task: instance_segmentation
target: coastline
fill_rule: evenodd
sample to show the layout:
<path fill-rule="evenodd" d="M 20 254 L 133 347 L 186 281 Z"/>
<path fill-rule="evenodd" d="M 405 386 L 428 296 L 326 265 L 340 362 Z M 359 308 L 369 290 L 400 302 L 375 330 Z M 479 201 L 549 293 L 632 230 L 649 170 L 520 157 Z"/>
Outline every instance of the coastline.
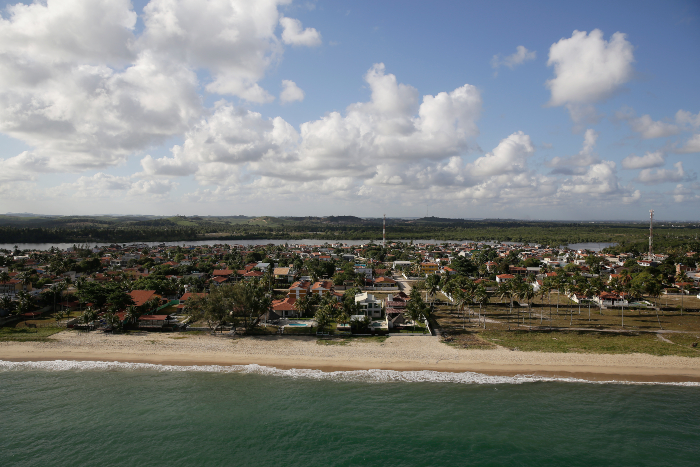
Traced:
<path fill-rule="evenodd" d="M 472 372 L 492 376 L 509 376 L 524 375 L 548 378 L 572 378 L 590 381 L 669 383 L 700 382 L 700 359 L 671 356 L 654 356 L 643 354 L 597 354 L 551 353 L 512 351 L 504 348 L 485 350 L 456 349 L 440 342 L 436 337 L 389 337 L 383 343 L 355 340 L 344 345 L 317 345 L 315 337 L 271 337 L 182 336 L 167 334 L 112 335 L 99 333 L 62 332 L 53 336 L 46 342 L 0 342 L 0 360 L 12 362 L 69 361 L 138 363 L 181 366 L 201 366 L 214 365 L 222 367 L 253 364 L 282 370 L 297 369 L 320 370 L 324 372 L 367 370 L 391 370 L 403 372 L 427 370 L 454 373 Z"/>

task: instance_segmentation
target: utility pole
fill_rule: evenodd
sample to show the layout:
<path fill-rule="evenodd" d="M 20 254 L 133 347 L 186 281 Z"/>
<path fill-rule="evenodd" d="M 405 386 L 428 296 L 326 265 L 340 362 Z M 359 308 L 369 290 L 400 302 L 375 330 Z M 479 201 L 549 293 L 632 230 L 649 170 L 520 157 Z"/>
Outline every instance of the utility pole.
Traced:
<path fill-rule="evenodd" d="M 653 217 L 654 211 L 650 209 L 650 223 L 649 244 L 649 261 L 653 261 Z"/>

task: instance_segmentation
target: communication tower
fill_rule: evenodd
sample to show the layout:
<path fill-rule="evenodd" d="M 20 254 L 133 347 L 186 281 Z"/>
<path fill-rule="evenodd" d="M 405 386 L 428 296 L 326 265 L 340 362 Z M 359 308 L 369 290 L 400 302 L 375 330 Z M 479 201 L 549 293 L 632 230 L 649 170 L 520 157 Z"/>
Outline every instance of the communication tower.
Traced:
<path fill-rule="evenodd" d="M 386 216 L 384 213 L 383 222 L 383 237 L 382 248 L 385 248 L 386 236 Z"/>
<path fill-rule="evenodd" d="M 649 261 L 653 261 L 654 257 L 653 256 L 653 217 L 654 211 L 650 209 L 650 223 L 649 244 Z"/>

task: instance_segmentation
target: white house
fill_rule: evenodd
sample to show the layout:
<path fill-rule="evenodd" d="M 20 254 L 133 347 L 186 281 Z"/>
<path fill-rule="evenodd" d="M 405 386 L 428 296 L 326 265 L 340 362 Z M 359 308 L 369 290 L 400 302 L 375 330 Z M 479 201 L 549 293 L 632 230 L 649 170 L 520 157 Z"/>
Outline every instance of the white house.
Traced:
<path fill-rule="evenodd" d="M 374 318 L 380 318 L 382 315 L 382 304 L 381 300 L 375 298 L 374 295 L 373 295 L 366 292 L 355 295 L 355 303 L 360 305 L 361 308 L 364 315 L 368 315 Z"/>

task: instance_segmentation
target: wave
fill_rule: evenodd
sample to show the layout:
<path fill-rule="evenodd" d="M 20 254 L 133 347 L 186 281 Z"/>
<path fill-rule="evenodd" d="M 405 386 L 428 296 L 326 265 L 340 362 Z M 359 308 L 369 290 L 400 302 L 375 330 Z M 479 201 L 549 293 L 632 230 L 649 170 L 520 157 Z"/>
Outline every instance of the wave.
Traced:
<path fill-rule="evenodd" d="M 492 385 L 499 384 L 518 384 L 542 382 L 555 382 L 605 384 L 660 385 L 700 387 L 699 382 L 633 382 L 612 380 L 608 381 L 592 381 L 583 379 L 566 377 L 552 377 L 531 375 L 495 376 L 472 372 L 453 373 L 427 370 L 411 371 L 382 370 L 378 369 L 328 372 L 310 369 L 281 369 L 254 364 L 225 366 L 215 365 L 193 365 L 189 366 L 99 361 L 70 361 L 66 360 L 44 361 L 12 362 L 0 360 L 0 371 L 42 370 L 47 371 L 139 371 L 226 373 L 251 374 L 301 379 L 324 380 L 343 382 L 384 383 L 395 382 L 425 382 Z"/>

